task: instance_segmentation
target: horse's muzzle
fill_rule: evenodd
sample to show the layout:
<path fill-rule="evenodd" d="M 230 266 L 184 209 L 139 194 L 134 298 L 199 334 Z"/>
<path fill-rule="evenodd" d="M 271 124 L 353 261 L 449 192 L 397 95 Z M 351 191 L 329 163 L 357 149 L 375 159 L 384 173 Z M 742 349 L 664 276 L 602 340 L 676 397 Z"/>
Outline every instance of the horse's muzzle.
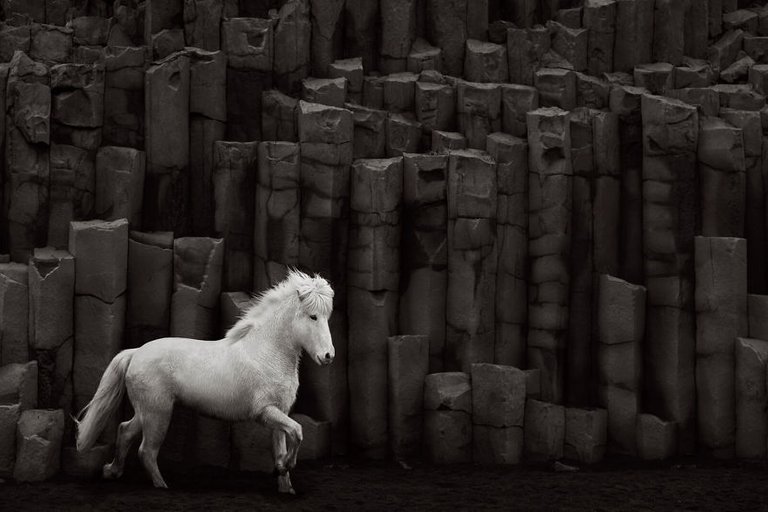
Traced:
<path fill-rule="evenodd" d="M 332 355 L 328 352 L 323 355 L 317 355 L 316 354 L 315 359 L 318 365 L 323 366 L 331 364 L 333 362 L 334 356 Z"/>

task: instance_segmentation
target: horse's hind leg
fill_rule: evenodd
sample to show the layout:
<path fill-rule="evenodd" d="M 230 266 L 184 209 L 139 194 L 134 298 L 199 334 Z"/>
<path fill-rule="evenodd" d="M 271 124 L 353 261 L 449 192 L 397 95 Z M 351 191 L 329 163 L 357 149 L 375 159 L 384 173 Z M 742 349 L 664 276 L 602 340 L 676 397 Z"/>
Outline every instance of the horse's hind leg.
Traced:
<path fill-rule="evenodd" d="M 284 431 L 275 429 L 272 434 L 273 446 L 273 454 L 275 463 L 275 467 L 278 477 L 278 489 L 280 493 L 296 494 L 293 488 L 290 480 L 289 467 L 290 462 L 288 452 L 286 445 L 286 436 Z"/>
<path fill-rule="evenodd" d="M 157 465 L 157 457 L 161 446 L 164 440 L 170 422 L 174 404 L 170 403 L 166 408 L 158 405 L 149 410 L 141 410 L 141 423 L 143 434 L 143 439 L 139 449 L 139 455 L 144 465 L 152 480 L 154 486 L 158 488 L 168 488 L 161 474 Z"/>
<path fill-rule="evenodd" d="M 115 457 L 113 461 L 103 466 L 103 477 L 107 479 L 112 479 L 119 478 L 123 473 L 125 458 L 127 453 L 136 437 L 141 431 L 141 424 L 135 415 L 131 420 L 121 423 L 118 428 L 118 432 L 116 442 Z"/>

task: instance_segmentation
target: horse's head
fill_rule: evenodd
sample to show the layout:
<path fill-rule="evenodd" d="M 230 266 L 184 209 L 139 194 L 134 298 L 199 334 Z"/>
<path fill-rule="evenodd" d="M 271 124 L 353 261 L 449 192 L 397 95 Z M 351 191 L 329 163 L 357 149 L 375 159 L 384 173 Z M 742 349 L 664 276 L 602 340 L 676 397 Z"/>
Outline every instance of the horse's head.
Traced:
<path fill-rule="evenodd" d="M 319 276 L 311 277 L 302 274 L 301 279 L 297 279 L 296 292 L 299 300 L 294 327 L 297 340 L 302 349 L 319 365 L 328 365 L 334 360 L 335 352 L 328 322 L 332 312 L 334 291 L 326 280 Z"/>

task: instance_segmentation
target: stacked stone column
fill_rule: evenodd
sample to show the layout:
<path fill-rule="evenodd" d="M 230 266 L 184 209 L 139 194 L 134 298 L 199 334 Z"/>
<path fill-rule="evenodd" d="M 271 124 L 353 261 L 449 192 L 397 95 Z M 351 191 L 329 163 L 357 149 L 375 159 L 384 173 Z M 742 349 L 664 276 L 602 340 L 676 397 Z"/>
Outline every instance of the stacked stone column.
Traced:
<path fill-rule="evenodd" d="M 388 388 L 389 392 L 388 413 L 388 426 L 389 444 L 393 457 L 399 461 L 404 461 L 420 456 L 422 451 L 424 381 L 428 373 L 430 344 L 428 335 L 403 335 L 388 338 Z"/>
<path fill-rule="evenodd" d="M 448 161 L 448 276 L 446 310 L 447 325 L 446 336 L 446 369 L 469 371 L 472 363 L 492 362 L 494 357 L 496 273 L 497 266 L 496 229 L 497 192 L 496 163 L 487 153 L 475 150 L 460 150 L 449 153 Z"/>
<path fill-rule="evenodd" d="M 275 86 L 288 93 L 296 93 L 300 87 L 301 80 L 309 75 L 311 64 L 311 31 L 310 0 L 288 0 L 279 10 L 277 23 L 274 28 L 274 58 L 273 69 Z"/>
<path fill-rule="evenodd" d="M 529 177 L 529 228 L 528 233 L 529 255 L 528 320 L 527 357 L 528 367 L 541 369 L 541 395 L 543 400 L 559 403 L 564 399 L 564 371 L 569 310 L 569 301 L 572 194 L 572 171 L 570 153 L 570 133 L 567 113 L 559 108 L 541 108 L 528 113 Z"/>
<path fill-rule="evenodd" d="M 373 458 L 384 458 L 387 453 L 387 357 L 387 339 L 397 333 L 401 216 L 400 212 L 403 187 L 403 170 L 402 157 L 383 160 L 356 160 L 351 170 L 350 199 L 351 209 L 348 253 L 347 283 L 349 327 L 348 372 L 350 395 L 350 441 L 360 454 Z"/>
<path fill-rule="evenodd" d="M 334 288 L 334 313 L 329 322 L 336 353 L 335 363 L 329 366 L 302 365 L 300 394 L 298 408 L 312 417 L 332 423 L 332 453 L 344 453 L 346 440 L 346 423 L 348 416 L 347 369 L 346 262 L 349 218 L 350 172 L 353 148 L 353 120 L 351 111 L 302 101 L 299 104 L 299 115 L 301 207 L 301 225 L 299 255 L 299 264 L 302 268 L 319 273 L 329 280 Z"/>
<path fill-rule="evenodd" d="M 523 434 L 526 393 L 526 373 L 514 367 L 488 364 L 473 364 L 471 370 L 472 387 L 473 461 L 488 464 L 516 464 L 520 462 L 523 450 Z"/>
<path fill-rule="evenodd" d="M 527 301 L 528 213 L 528 141 L 502 133 L 494 133 L 487 137 L 487 152 L 497 161 L 497 234 L 498 262 L 496 288 L 496 299 L 494 360 L 495 364 L 525 367 L 525 362 L 528 306 Z"/>
<path fill-rule="evenodd" d="M 298 143 L 286 142 L 261 142 L 258 147 L 258 167 L 256 189 L 256 211 L 254 245 L 254 273 L 253 289 L 257 292 L 266 290 L 280 281 L 287 275 L 288 266 L 297 266 L 299 257 L 300 209 L 300 152 Z"/>
<path fill-rule="evenodd" d="M 642 99 L 643 144 L 643 236 L 645 279 L 648 295 L 645 354 L 647 362 L 645 377 L 648 410 L 666 420 L 678 422 L 680 453 L 691 453 L 695 445 L 695 401 L 694 367 L 696 347 L 694 307 L 693 240 L 696 227 L 697 198 L 695 153 L 697 149 L 699 123 L 696 108 L 676 100 L 657 96 L 645 95 Z"/>
<path fill-rule="evenodd" d="M 30 360 L 29 341 L 29 289 L 28 266 L 21 263 L 0 263 L 0 366 L 15 363 L 25 363 Z"/>
<path fill-rule="evenodd" d="M 403 158 L 404 168 L 402 238 L 401 254 L 399 332 L 427 335 L 429 339 L 429 372 L 442 371 L 444 364 L 444 352 L 446 332 L 446 295 L 448 254 L 447 231 L 447 179 L 448 157 L 444 155 L 427 155 L 405 154 Z"/>

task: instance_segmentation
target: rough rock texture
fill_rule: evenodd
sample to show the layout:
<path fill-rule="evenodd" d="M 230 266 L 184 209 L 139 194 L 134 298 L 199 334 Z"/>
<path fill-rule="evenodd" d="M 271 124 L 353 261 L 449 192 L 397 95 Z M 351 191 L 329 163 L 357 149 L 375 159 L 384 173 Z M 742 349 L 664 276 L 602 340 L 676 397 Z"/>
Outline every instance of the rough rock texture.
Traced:
<path fill-rule="evenodd" d="M 446 369 L 469 371 L 472 363 L 492 362 L 494 357 L 495 327 L 494 317 L 497 259 L 495 218 L 497 207 L 497 192 L 496 163 L 487 153 L 475 150 L 461 150 L 449 153 L 447 178 L 448 230 L 448 275 L 446 309 L 447 324 L 446 331 Z"/>
<path fill-rule="evenodd" d="M 473 429 L 471 413 L 472 409 L 472 391 L 469 374 L 457 372 L 429 374 L 424 381 L 424 447 L 426 456 L 429 461 L 440 464 L 470 462 L 472 458 L 472 447 Z"/>
<path fill-rule="evenodd" d="M 97 218 L 105 220 L 127 219 L 133 229 L 140 229 L 141 225 L 143 191 L 145 171 L 145 153 L 136 149 L 111 146 L 103 146 L 98 150 L 96 158 L 95 200 L 94 213 Z"/>
<path fill-rule="evenodd" d="M 570 145 L 567 113 L 557 108 L 540 108 L 527 114 L 528 126 L 529 168 L 529 226 L 528 230 L 529 264 L 527 361 L 529 368 L 539 368 L 541 372 L 541 390 L 543 399 L 557 403 L 563 399 L 563 384 L 569 305 L 569 285 L 570 274 L 568 270 L 571 241 L 572 169 L 568 149 Z"/>
<path fill-rule="evenodd" d="M 735 378 L 735 455 L 740 458 L 764 458 L 766 454 L 766 439 L 768 432 L 768 416 L 766 416 L 766 407 L 768 403 L 768 396 L 766 392 L 766 361 L 768 361 L 768 341 L 749 338 L 736 338 L 734 356 L 735 362 L 734 372 Z"/>
<path fill-rule="evenodd" d="M 384 458 L 387 453 L 387 409 L 388 397 L 387 378 L 388 338 L 397 332 L 399 272 L 400 216 L 403 176 L 402 157 L 389 159 L 356 160 L 351 170 L 350 183 L 350 217 L 347 262 L 347 281 L 349 329 L 348 348 L 348 366 L 350 422 L 350 443 L 360 453 L 373 458 Z"/>
<path fill-rule="evenodd" d="M 523 433 L 526 392 L 526 373 L 511 366 L 487 364 L 473 364 L 471 368 L 472 387 L 473 461 L 481 463 L 499 463 L 514 464 L 520 462 L 523 449 Z"/>
<path fill-rule="evenodd" d="M 318 77 L 326 77 L 329 65 L 343 55 L 344 23 L 344 0 L 310 0 L 311 16 L 311 74 Z"/>
<path fill-rule="evenodd" d="M 61 410 L 46 410 L 35 409 L 22 412 L 17 426 L 16 453 L 16 462 L 13 472 L 14 480 L 21 482 L 33 482 L 46 480 L 54 476 L 60 470 L 60 456 L 64 427 L 65 413 Z"/>
<path fill-rule="evenodd" d="M 608 415 L 606 409 L 591 409 L 565 408 L 565 425 L 564 456 L 583 464 L 593 464 L 601 461 L 606 451 Z"/>
<path fill-rule="evenodd" d="M 5 365 L 13 363 L 26 363 L 29 359 L 29 297 L 28 266 L 16 263 L 1 263 L 0 268 L 0 365 Z"/>
<path fill-rule="evenodd" d="M 399 324 L 399 331 L 429 336 L 429 372 L 443 371 L 443 352 L 445 343 L 446 299 L 448 250 L 447 237 L 447 175 L 448 160 L 447 156 L 405 154 L 403 160 L 403 228 L 401 248 L 401 270 Z"/>
<path fill-rule="evenodd" d="M 637 429 L 637 440 L 638 454 L 641 459 L 648 460 L 663 460 L 674 456 L 678 451 L 678 440 L 679 432 L 678 425 L 674 422 L 664 421 L 651 414 L 641 414 L 638 416 Z"/>
<path fill-rule="evenodd" d="M 747 295 L 746 240 L 737 238 L 695 237 L 696 288 L 695 292 L 696 312 L 696 375 L 698 438 L 700 447 L 718 457 L 733 457 L 735 441 L 734 386 L 734 338 L 748 336 Z"/>
<path fill-rule="evenodd" d="M 693 240 L 696 223 L 695 153 L 698 140 L 698 116 L 696 108 L 675 100 L 646 94 L 642 99 L 643 149 L 643 235 L 645 282 L 648 292 L 647 326 L 645 347 L 646 369 L 644 376 L 649 401 L 647 410 L 678 422 L 680 453 L 691 453 L 694 447 L 693 433 L 695 417 L 694 399 L 695 331 L 693 276 Z"/>
<path fill-rule="evenodd" d="M 69 227 L 70 222 L 74 220 L 83 220 L 91 218 L 94 214 L 96 194 L 96 173 L 94 152 L 74 146 L 65 144 L 52 144 L 50 150 L 50 174 L 48 231 L 47 245 L 59 249 L 66 249 L 68 245 Z M 143 168 L 143 152 L 142 154 L 142 170 Z"/>
<path fill-rule="evenodd" d="M 21 413 L 19 404 L 11 405 L 0 405 L 0 477 L 7 478 L 12 476 L 16 455 L 16 426 Z"/>
<path fill-rule="evenodd" d="M 536 88 L 529 86 L 513 84 L 502 84 L 501 88 L 502 100 L 502 117 L 503 131 L 517 137 L 525 137 L 527 133 L 526 113 L 530 111 L 535 110 L 539 107 L 539 93 Z"/>
<path fill-rule="evenodd" d="M 299 253 L 300 207 L 299 185 L 300 171 L 300 156 L 298 144 L 289 142 L 261 142 L 258 147 L 258 170 L 256 184 L 256 217 L 254 239 L 254 271 L 253 291 L 259 292 L 270 288 L 285 277 L 289 266 L 294 266 L 298 263 Z"/>
<path fill-rule="evenodd" d="M 620 35 L 615 38 L 613 69 L 617 71 L 630 71 L 637 63 L 652 62 L 654 11 L 654 0 L 616 0 L 616 19 L 615 32 Z"/>
<path fill-rule="evenodd" d="M 424 381 L 429 371 L 429 337 L 425 335 L 405 335 L 388 337 L 388 425 L 389 445 L 394 458 L 401 461 L 417 458 L 421 454 L 423 429 L 424 401 Z"/>
<path fill-rule="evenodd" d="M 506 82 L 508 78 L 508 62 L 506 46 L 472 39 L 468 39 L 466 45 L 466 49 L 464 67 L 464 77 L 471 82 Z"/>
<path fill-rule="evenodd" d="M 12 363 L 4 365 L 0 368 L 0 404 L 5 405 L 12 405 L 17 404 L 20 411 L 37 408 L 38 404 L 38 363 L 35 361 L 27 363 Z"/>
<path fill-rule="evenodd" d="M 129 234 L 128 248 L 126 330 L 126 343 L 128 347 L 138 347 L 149 341 L 170 335 L 170 315 L 173 280 L 173 234 L 169 232 L 146 233 L 132 230 Z"/>
<path fill-rule="evenodd" d="M 590 74 L 595 75 L 613 71 L 614 59 L 614 42 L 616 30 L 616 23 L 618 4 L 617 0 L 586 0 L 583 9 L 583 27 L 588 30 L 589 35 L 588 44 L 588 68 Z"/>
<path fill-rule="evenodd" d="M 531 461 L 549 461 L 561 458 L 564 452 L 565 430 L 565 410 L 563 406 L 532 399 L 528 399 L 525 404 L 524 421 L 524 442 L 526 458 Z"/>
<path fill-rule="evenodd" d="M 275 85 L 283 91 L 291 93 L 296 92 L 300 86 L 300 81 L 309 75 L 311 66 L 312 21 L 310 13 L 310 2 L 306 0 L 289 0 L 283 4 L 278 13 L 277 22 L 274 28 L 274 61 L 273 68 Z"/>
<path fill-rule="evenodd" d="M 144 73 L 147 60 L 146 48 L 134 47 L 122 47 L 108 46 L 105 51 L 105 79 L 103 125 L 102 138 L 103 144 L 144 149 L 145 105 L 145 94 Z"/>

